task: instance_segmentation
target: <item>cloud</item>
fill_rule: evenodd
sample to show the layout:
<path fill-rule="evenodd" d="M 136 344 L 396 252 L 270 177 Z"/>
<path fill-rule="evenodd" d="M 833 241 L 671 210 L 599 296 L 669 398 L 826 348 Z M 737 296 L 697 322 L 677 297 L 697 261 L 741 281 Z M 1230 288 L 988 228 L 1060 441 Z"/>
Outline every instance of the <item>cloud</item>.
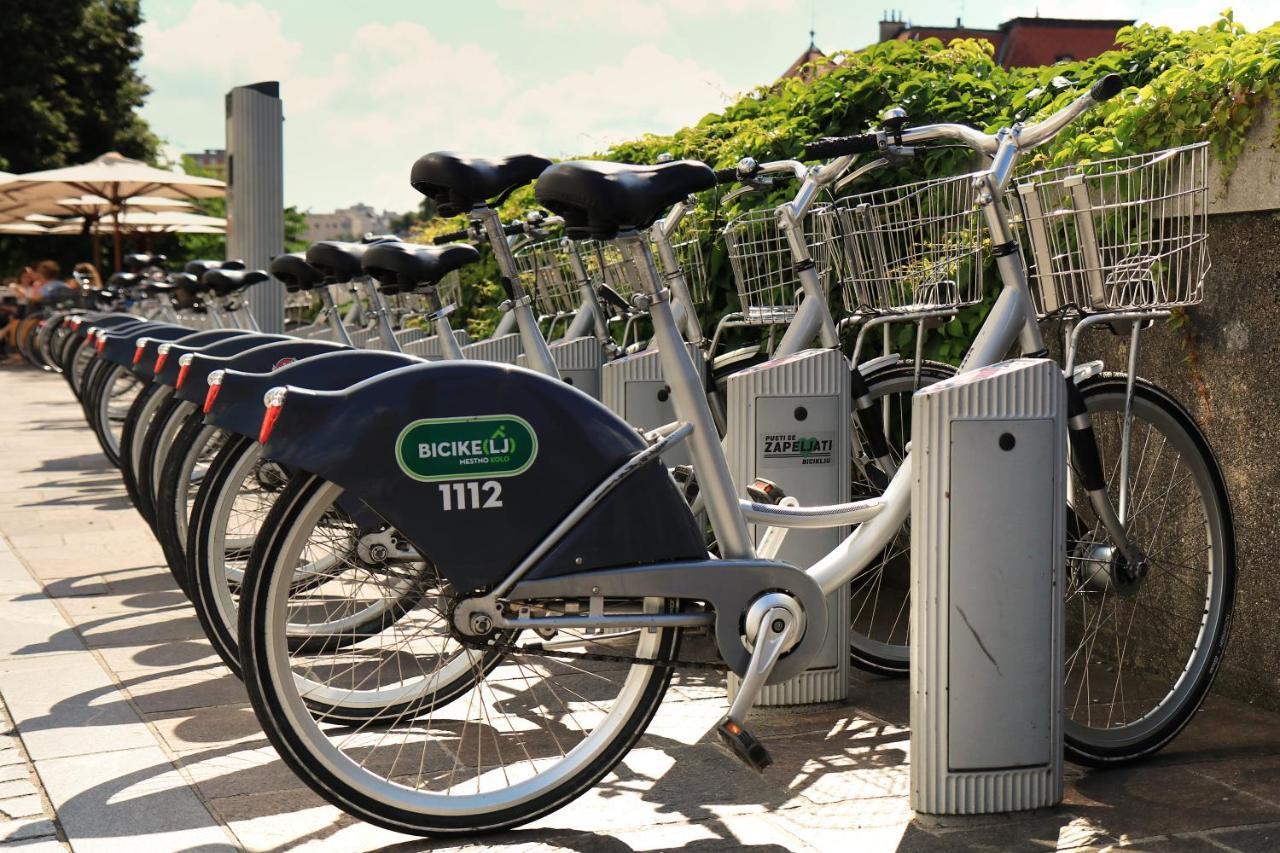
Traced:
<path fill-rule="evenodd" d="M 281 15 L 255 2 L 238 4 L 224 0 L 196 0 L 185 19 L 166 29 L 148 21 L 139 27 L 144 49 L 140 66 L 144 74 L 162 73 L 168 75 L 214 77 L 229 85 L 250 80 L 276 79 L 287 76 L 303 53 L 303 45 L 284 36 Z"/>
<path fill-rule="evenodd" d="M 382 207 L 409 209 L 420 200 L 406 180 L 414 159 L 432 150 L 454 149 L 480 156 L 498 156 L 527 151 L 555 156 L 591 153 L 646 132 L 671 132 L 724 105 L 731 86 L 693 58 L 679 58 L 640 38 L 633 48 L 596 66 L 573 71 L 554 79 L 528 79 L 518 57 L 504 56 L 481 45 L 451 42 L 423 24 L 408 21 L 366 23 L 348 37 L 341 52 L 322 55 L 291 39 L 280 15 L 253 1 L 196 0 L 185 19 L 167 27 L 144 24 L 144 72 L 155 89 L 144 112 L 159 132 L 189 149 L 220 144 L 223 134 L 222 94 L 232 86 L 265 79 L 279 79 L 285 111 L 286 200 L 319 209 L 363 201 Z M 725 8 L 723 1 L 691 0 L 695 9 Z M 761 6 L 793 0 L 735 0 L 734 5 Z M 674 1 L 654 4 L 655 9 L 676 9 Z M 613 15 L 628 16 L 615 5 Z"/>
<path fill-rule="evenodd" d="M 800 0 L 550 0 L 499 0 L 499 8 L 522 14 L 526 24 L 546 30 L 598 30 L 603 27 L 613 34 L 660 36 L 670 30 L 673 18 L 722 16 L 749 14 L 765 16 L 771 13 L 794 10 L 800 6 Z M 762 16 L 761 24 L 767 26 L 770 21 Z"/>

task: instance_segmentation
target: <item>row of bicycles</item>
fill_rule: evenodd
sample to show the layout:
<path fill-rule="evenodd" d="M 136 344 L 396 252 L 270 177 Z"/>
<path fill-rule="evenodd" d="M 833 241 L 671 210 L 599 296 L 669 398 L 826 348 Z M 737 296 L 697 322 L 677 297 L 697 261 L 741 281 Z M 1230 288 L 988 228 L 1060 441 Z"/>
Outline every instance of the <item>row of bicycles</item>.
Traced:
<path fill-rule="evenodd" d="M 261 725 L 283 760 L 311 787 L 347 812 L 390 829 L 422 834 L 475 833 L 515 826 L 557 809 L 599 783 L 642 739 L 674 676 L 736 680 L 717 735 L 747 765 L 761 771 L 771 758 L 748 724 L 762 690 L 802 674 L 823 646 L 830 596 L 848 596 L 850 661 L 881 675 L 905 675 L 909 660 L 910 401 L 921 387 L 1009 356 L 1051 357 L 1041 326 L 1052 329 L 1070 398 L 1065 746 L 1069 759 L 1101 767 L 1139 760 L 1168 745 L 1203 703 L 1227 644 L 1237 572 L 1231 511 L 1221 469 L 1191 413 L 1167 392 L 1136 375 L 1141 331 L 1202 298 L 1207 269 L 1203 144 L 1041 172 L 1018 169 L 1020 159 L 1123 86 L 1113 75 L 1049 118 L 988 134 L 956 123 L 914 126 L 897 110 L 872 134 L 814 141 L 803 162 L 744 160 L 720 172 L 692 159 L 648 165 L 430 153 L 412 165 L 411 185 L 469 226 L 428 246 L 387 238 L 317 243 L 255 272 L 232 262 L 194 262 L 181 276 L 205 290 L 220 327 L 196 329 L 175 314 L 69 311 L 47 317 L 39 335 L 44 360 L 66 379 L 222 659 L 244 682 Z M 733 478 L 727 444 L 733 376 L 817 349 L 843 351 L 851 388 L 849 501 L 809 506 L 785 497 L 787 482 Z M 707 242 L 690 228 L 698 193 L 775 191 L 790 182 L 791 200 L 736 216 L 721 231 L 737 292 L 735 311 L 704 329 Z M 892 326 L 946 323 L 986 297 L 991 305 L 959 367 L 877 350 Z M 480 341 L 451 326 L 461 270 L 480 259 L 485 244 L 500 271 L 502 321 Z M 256 331 L 243 292 L 272 278 L 323 303 L 315 323 L 275 335 Z M 983 167 L 972 173 L 859 192 L 863 177 L 941 145 L 970 148 Z M 786 531 L 843 529 L 838 546 L 808 566 L 776 559 Z M 659 371 L 655 399 L 629 408 L 610 377 L 644 364 Z M 1128 362 L 1116 373 L 1078 355 L 1087 332 L 1127 345 Z M 542 212 L 504 223 L 495 205 L 531 181 Z M 721 351 L 743 328 L 759 330 L 759 343 Z M 173 277 L 150 288 L 147 305 L 164 306 Z"/>

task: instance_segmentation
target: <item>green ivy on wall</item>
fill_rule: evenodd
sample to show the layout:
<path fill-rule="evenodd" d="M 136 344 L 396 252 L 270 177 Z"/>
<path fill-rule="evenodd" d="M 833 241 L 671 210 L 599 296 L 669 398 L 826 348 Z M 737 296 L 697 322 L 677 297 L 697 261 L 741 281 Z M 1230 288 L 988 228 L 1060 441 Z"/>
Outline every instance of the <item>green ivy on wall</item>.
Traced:
<path fill-rule="evenodd" d="M 913 124 L 961 122 L 992 131 L 1017 121 L 1035 121 L 1062 107 L 1107 73 L 1121 73 L 1129 85 L 1119 96 L 1087 114 L 1050 144 L 1026 158 L 1028 168 L 1107 158 L 1209 140 L 1215 155 L 1230 168 L 1242 151 L 1244 137 L 1280 84 L 1280 23 L 1250 34 L 1227 13 L 1211 25 L 1184 32 L 1146 25 L 1120 30 L 1116 49 L 1088 60 L 1063 62 L 1048 67 L 1004 69 L 995 63 L 989 43 L 975 40 L 888 42 L 830 56 L 810 82 L 790 78 L 748 92 L 722 111 L 669 135 L 646 135 L 590 156 L 633 163 L 653 163 L 664 153 L 701 160 L 717 168 L 729 167 L 746 155 L 761 161 L 801 157 L 804 143 L 821 136 L 855 134 L 872 129 L 885 109 L 903 106 Z M 878 171 L 850 192 L 962 173 L 979 165 L 966 151 L 943 148 L 902 166 Z M 462 315 L 472 335 L 486 335 L 496 323 L 499 294 L 491 261 L 464 269 Z M 713 297 L 702 310 L 706 326 L 738 307 L 723 247 L 714 226 L 701 229 Z M 928 357 L 957 361 L 990 305 L 990 298 L 930 333 L 924 348 Z M 791 197 L 795 185 L 783 184 L 768 193 L 749 194 L 728 205 L 707 192 L 696 214 L 700 222 L 720 224 L 748 208 L 774 206 Z M 504 217 L 514 217 L 535 206 L 531 186 L 512 194 L 503 207 Z M 421 237 L 459 229 L 461 219 L 432 221 Z M 914 329 L 904 326 L 897 330 L 894 344 L 905 350 L 914 346 Z"/>

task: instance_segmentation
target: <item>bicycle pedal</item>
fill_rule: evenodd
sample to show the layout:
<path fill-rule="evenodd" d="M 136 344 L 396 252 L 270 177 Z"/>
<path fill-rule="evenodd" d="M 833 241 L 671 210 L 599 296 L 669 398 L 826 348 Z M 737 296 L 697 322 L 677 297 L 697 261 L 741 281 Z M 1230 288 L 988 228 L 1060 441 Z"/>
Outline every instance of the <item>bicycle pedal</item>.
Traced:
<path fill-rule="evenodd" d="M 764 745 L 747 730 L 730 719 L 726 718 L 718 724 L 716 730 L 721 739 L 737 758 L 753 769 L 761 773 L 772 764 L 772 758 Z"/>

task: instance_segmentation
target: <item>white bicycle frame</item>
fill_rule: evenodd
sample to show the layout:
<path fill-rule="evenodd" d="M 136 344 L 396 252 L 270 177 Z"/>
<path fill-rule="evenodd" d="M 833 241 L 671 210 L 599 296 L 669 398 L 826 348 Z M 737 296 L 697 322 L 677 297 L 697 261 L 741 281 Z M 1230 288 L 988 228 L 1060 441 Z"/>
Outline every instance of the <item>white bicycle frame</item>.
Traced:
<path fill-rule="evenodd" d="M 697 373 L 682 344 L 678 322 L 644 236 L 632 230 L 618 235 L 617 242 L 639 271 L 664 371 L 678 419 L 691 427 L 688 442 L 708 518 L 716 534 L 722 559 L 754 559 L 758 552 L 746 525 L 751 521 L 784 528 L 823 528 L 858 525 L 837 547 L 805 570 L 828 595 L 852 580 L 879 554 L 904 523 L 910 510 L 912 459 L 907 454 L 881 497 L 838 505 L 791 507 L 758 504 L 739 498 Z M 996 259 L 1003 288 L 960 366 L 961 373 L 1001 361 L 1016 342 L 1026 356 L 1046 355 L 1030 298 L 1025 268 L 1020 259 L 1002 197 L 1020 153 L 1045 142 L 1095 103 L 1088 93 L 1049 118 L 1033 126 L 1016 125 L 991 136 L 961 125 L 934 125 L 905 130 L 893 141 L 905 145 L 942 139 L 957 140 L 990 158 L 990 170 L 975 177 L 976 200 L 983 208 L 993 245 L 1004 250 Z M 854 155 L 846 155 L 808 171 L 797 198 L 780 208 L 782 225 L 793 248 L 805 252 L 802 230 L 796 227 L 822 187 L 847 169 Z M 824 345 L 835 343 L 835 327 L 817 317 L 800 320 L 803 313 L 821 313 L 820 300 L 806 299 L 782 342 L 788 350 L 798 350 L 813 341 L 815 324 Z M 1110 513 L 1098 512 L 1120 548 L 1128 544 L 1123 525 L 1116 517 L 1104 490 L 1101 497 Z M 813 267 L 799 271 L 806 292 L 819 287 Z M 1099 497 L 1091 494 L 1097 509 Z"/>

